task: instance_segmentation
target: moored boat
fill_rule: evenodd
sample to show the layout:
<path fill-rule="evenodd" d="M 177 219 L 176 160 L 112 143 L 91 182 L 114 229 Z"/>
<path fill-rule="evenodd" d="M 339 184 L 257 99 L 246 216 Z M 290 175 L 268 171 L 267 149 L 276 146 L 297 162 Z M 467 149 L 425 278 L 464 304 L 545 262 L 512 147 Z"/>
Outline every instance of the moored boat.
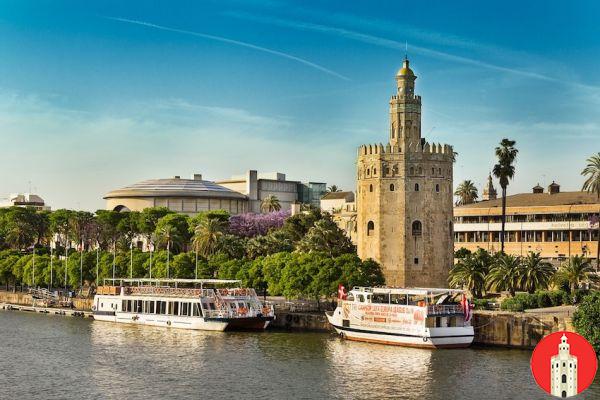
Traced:
<path fill-rule="evenodd" d="M 262 304 L 253 288 L 241 288 L 241 282 L 236 280 L 200 279 L 105 279 L 105 285 L 98 287 L 93 306 L 93 315 L 95 320 L 188 329 L 220 331 L 229 330 L 263 330 L 275 318 L 273 307 Z"/>
<path fill-rule="evenodd" d="M 334 311 L 326 313 L 328 320 L 339 335 L 352 340 L 413 347 L 440 348 L 449 348 L 468 347 L 473 341 L 474 331 L 471 325 L 471 307 L 462 290 L 418 288 L 355 287 L 346 295 L 342 286 L 337 307 Z"/>

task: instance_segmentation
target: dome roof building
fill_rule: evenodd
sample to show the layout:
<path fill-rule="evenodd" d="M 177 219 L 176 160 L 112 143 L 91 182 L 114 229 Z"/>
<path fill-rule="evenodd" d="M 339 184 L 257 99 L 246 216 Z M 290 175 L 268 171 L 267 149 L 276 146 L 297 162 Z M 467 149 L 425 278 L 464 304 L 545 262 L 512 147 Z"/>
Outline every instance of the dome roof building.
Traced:
<path fill-rule="evenodd" d="M 167 179 L 155 179 L 143 181 L 118 189 L 109 192 L 103 197 L 107 202 L 106 209 L 120 211 L 141 211 L 146 208 L 153 207 L 166 207 L 173 211 L 190 215 L 194 215 L 201 211 L 218 210 L 222 209 L 234 214 L 246 212 L 247 208 L 247 196 L 210 181 L 202 180 L 201 174 L 194 174 L 192 179 L 183 179 L 178 176 Z"/>

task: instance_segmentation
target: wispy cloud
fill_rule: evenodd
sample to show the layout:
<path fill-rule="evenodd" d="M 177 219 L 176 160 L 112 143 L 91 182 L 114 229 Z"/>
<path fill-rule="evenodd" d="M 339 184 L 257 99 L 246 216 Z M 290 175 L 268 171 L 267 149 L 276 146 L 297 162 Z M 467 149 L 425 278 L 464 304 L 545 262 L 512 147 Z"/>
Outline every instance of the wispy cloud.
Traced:
<path fill-rule="evenodd" d="M 230 17 L 283 27 L 323 33 L 377 46 L 397 50 L 404 52 L 406 43 L 378 36 L 336 26 L 320 24 L 309 22 L 236 11 L 223 13 Z M 598 91 L 598 87 L 565 80 L 557 77 L 542 73 L 489 63 L 478 59 L 461 56 L 437 50 L 427 47 L 411 44 L 410 49 L 411 53 L 415 53 L 442 60 L 459 63 L 538 80 L 564 84 L 581 89 L 587 89 Z M 469 42 L 464 39 L 452 37 L 443 39 L 441 35 L 421 32 L 421 36 L 426 36 L 431 40 L 437 40 L 441 45 L 450 43 L 455 46 L 464 47 L 469 47 Z M 471 44 L 470 47 L 476 47 L 476 44 Z"/>
<path fill-rule="evenodd" d="M 301 64 L 343 80 L 350 80 L 349 78 L 337 72 L 305 59 L 283 52 L 260 46 L 250 43 L 219 36 L 203 33 L 191 31 L 168 27 L 147 22 L 117 17 L 104 17 L 106 18 L 115 21 L 143 26 L 155 29 L 183 34 L 220 42 L 251 49 L 294 61 Z"/>

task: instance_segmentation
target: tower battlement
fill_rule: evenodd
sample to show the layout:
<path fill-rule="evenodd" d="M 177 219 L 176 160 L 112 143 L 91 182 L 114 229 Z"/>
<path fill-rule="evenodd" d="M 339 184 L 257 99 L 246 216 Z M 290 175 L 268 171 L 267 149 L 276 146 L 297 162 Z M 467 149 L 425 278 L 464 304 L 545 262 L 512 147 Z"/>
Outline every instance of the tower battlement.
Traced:
<path fill-rule="evenodd" d="M 381 143 L 377 144 L 367 144 L 359 146 L 358 151 L 358 156 L 372 155 L 391 154 L 415 153 L 432 154 L 448 156 L 451 161 L 454 157 L 453 147 L 447 144 L 433 143 L 424 142 L 422 143 L 408 143 L 404 150 L 400 145 L 388 143 L 384 145 Z"/>

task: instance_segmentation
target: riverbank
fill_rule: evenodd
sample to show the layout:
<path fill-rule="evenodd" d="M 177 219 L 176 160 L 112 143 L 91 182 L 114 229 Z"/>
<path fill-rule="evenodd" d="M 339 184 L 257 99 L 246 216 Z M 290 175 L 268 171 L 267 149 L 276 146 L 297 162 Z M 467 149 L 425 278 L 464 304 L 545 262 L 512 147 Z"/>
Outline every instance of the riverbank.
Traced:
<path fill-rule="evenodd" d="M 561 310 L 553 313 L 547 310 L 536 312 L 534 311 L 524 312 L 490 311 L 475 311 L 472 322 L 475 332 L 474 344 L 527 349 L 533 348 L 544 336 L 559 330 L 574 331 L 571 321 L 572 310 L 567 311 Z M 280 310 L 276 309 L 276 319 L 270 325 L 269 329 L 275 330 L 294 331 L 334 332 L 323 312 L 297 312 L 286 310 Z M 32 306 L 32 299 L 29 294 L 22 292 L 10 292 L 0 291 L 0 303 L 28 306 Z M 73 310 L 85 312 L 91 311 L 93 300 L 73 298 Z"/>

